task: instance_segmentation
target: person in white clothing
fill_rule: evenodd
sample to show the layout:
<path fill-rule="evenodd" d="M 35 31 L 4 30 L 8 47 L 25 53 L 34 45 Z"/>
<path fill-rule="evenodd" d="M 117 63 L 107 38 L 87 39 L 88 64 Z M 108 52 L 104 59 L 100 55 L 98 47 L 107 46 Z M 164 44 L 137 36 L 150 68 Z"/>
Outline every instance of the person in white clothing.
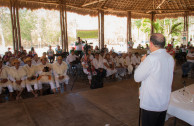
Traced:
<path fill-rule="evenodd" d="M 45 84 L 50 84 L 50 86 L 53 92 L 54 92 L 55 94 L 56 90 L 54 82 L 54 79 L 52 75 L 52 65 L 49 63 L 47 63 L 47 58 L 43 56 L 42 58 L 41 56 L 41 65 L 40 63 L 37 67 L 38 71 L 37 70 L 38 75 L 38 79 L 37 77 L 38 83 L 38 87 L 40 91 L 40 92 L 42 96 L 43 91 L 42 93 L 42 86 L 43 82 Z"/>
<path fill-rule="evenodd" d="M 95 53 L 95 57 L 92 61 L 92 65 L 95 69 L 96 73 L 97 71 L 97 76 L 100 76 L 102 78 L 106 77 L 106 70 L 104 68 L 103 62 L 99 57 L 99 53 Z"/>
<path fill-rule="evenodd" d="M 142 126 L 164 126 L 165 118 L 169 103 L 173 78 L 174 64 L 174 60 L 172 56 L 168 54 L 164 48 L 165 44 L 165 38 L 162 34 L 158 33 L 155 33 L 151 35 L 150 39 L 150 43 L 149 47 L 151 52 L 149 56 L 145 55 L 141 58 L 141 62 L 137 69 L 136 69 L 134 74 L 134 78 L 136 82 L 141 82 L 140 93 L 140 107 L 142 110 L 142 117 L 141 115 L 142 121 Z"/>
<path fill-rule="evenodd" d="M 64 82 L 67 86 L 68 83 L 69 85 L 69 76 L 67 74 L 68 64 L 67 66 L 66 62 L 64 62 L 62 57 L 60 56 L 57 57 L 57 63 L 56 61 L 53 65 L 53 70 L 55 78 L 56 86 L 59 92 L 62 92 L 60 93 L 64 92 L 64 86 L 66 90 L 66 86 L 65 87 Z M 61 83 L 61 87 L 60 85 Z"/>
<path fill-rule="evenodd" d="M 120 78 L 120 76 L 123 77 L 126 75 L 126 70 L 124 66 L 123 65 L 124 59 L 122 57 L 120 58 L 119 59 L 116 53 L 113 53 L 112 61 L 114 62 L 115 68 L 117 71 L 117 75 L 116 76 L 121 79 L 123 78 Z M 123 53 L 122 55 L 124 55 Z"/>
<path fill-rule="evenodd" d="M 128 71 L 129 76 L 131 73 L 132 75 L 133 70 L 132 61 L 132 53 L 130 52 L 128 52 L 128 54 L 126 58 L 126 67 Z"/>
<path fill-rule="evenodd" d="M 32 65 L 39 65 L 41 63 L 40 59 L 37 54 L 34 54 L 34 56 L 32 60 Z"/>
<path fill-rule="evenodd" d="M 67 56 L 66 60 L 67 64 L 71 65 L 71 63 L 72 65 L 74 61 L 75 62 L 77 57 L 78 59 L 79 57 L 80 56 L 76 56 L 74 53 L 74 50 L 72 50 L 70 55 Z"/>
<path fill-rule="evenodd" d="M 133 56 L 131 60 L 132 60 L 132 64 L 135 70 L 137 67 L 138 67 L 141 61 L 140 62 L 141 59 L 138 52 L 136 52 L 134 56 Z"/>
<path fill-rule="evenodd" d="M 112 62 L 110 58 L 110 54 L 107 53 L 105 56 L 105 58 L 103 60 L 104 68 L 106 71 L 106 77 L 112 76 L 112 79 L 114 79 L 117 72 L 117 70 L 115 68 L 114 62 Z"/>
<path fill-rule="evenodd" d="M 2 89 L 5 87 L 7 87 L 9 91 L 10 97 L 11 99 L 12 97 L 13 89 L 12 84 L 8 77 L 8 72 L 9 68 L 7 66 L 3 66 L 3 62 L 1 60 L 0 63 L 0 95 L 2 93 Z"/>
<path fill-rule="evenodd" d="M 26 72 L 27 77 L 26 81 L 26 85 L 27 91 L 32 93 L 35 97 L 38 97 L 37 91 L 38 89 L 37 74 L 36 75 L 37 70 L 35 65 L 32 65 L 32 61 L 30 57 L 26 57 L 28 58 L 24 59 L 24 62 L 27 64 L 23 67 Z M 34 89 L 31 87 L 34 86 Z"/>
<path fill-rule="evenodd" d="M 16 89 L 17 93 L 16 100 L 18 100 L 22 98 L 21 95 L 25 87 L 26 76 L 26 72 L 23 67 L 20 66 L 20 61 L 17 59 L 15 59 L 12 61 L 14 65 L 14 67 L 10 68 L 8 74 L 10 75 L 9 78 L 13 83 L 13 87 L 15 91 Z"/>

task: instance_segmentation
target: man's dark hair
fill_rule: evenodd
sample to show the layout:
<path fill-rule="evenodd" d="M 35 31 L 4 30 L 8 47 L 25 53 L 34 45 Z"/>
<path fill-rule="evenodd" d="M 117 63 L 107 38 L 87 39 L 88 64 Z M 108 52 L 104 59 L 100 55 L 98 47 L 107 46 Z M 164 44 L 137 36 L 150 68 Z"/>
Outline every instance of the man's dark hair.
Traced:
<path fill-rule="evenodd" d="M 159 33 L 155 33 L 151 35 L 150 40 L 155 46 L 160 48 L 164 48 L 166 41 L 165 37 L 161 34 Z"/>

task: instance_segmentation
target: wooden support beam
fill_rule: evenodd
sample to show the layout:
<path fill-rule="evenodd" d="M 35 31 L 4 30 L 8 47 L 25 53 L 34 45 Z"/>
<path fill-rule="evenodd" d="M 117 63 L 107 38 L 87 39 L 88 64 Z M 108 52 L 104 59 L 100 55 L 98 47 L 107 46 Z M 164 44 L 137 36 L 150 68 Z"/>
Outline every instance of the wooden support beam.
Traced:
<path fill-rule="evenodd" d="M 187 32 L 186 42 L 189 42 L 188 41 L 188 31 L 189 33 L 188 29 L 188 25 L 189 21 L 188 12 L 185 12 L 184 19 L 184 31 Z M 186 44 L 188 43 L 184 43 Z"/>
<path fill-rule="evenodd" d="M 64 51 L 68 52 L 68 38 L 67 25 L 67 17 L 66 4 L 66 0 L 65 1 L 65 12 L 64 10 L 65 16 L 64 20 L 65 30 L 65 40 L 66 50 Z"/>
<path fill-rule="evenodd" d="M 16 2 L 16 13 L 17 23 L 17 27 L 18 41 L 18 49 L 20 49 L 22 45 L 21 43 L 21 39 L 20 26 L 19 15 L 18 8 L 18 4 Z"/>
<path fill-rule="evenodd" d="M 82 7 L 84 7 L 97 3 L 105 1 L 106 0 L 96 0 L 89 2 L 82 5 Z"/>
<path fill-rule="evenodd" d="M 131 37 L 132 39 L 131 32 L 131 12 L 129 12 L 131 11 L 127 12 L 127 51 L 128 49 L 128 43 L 130 40 Z"/>
<path fill-rule="evenodd" d="M 151 15 L 151 34 L 155 33 L 154 32 L 154 26 L 153 28 L 154 18 L 155 14 L 153 12 Z"/>
<path fill-rule="evenodd" d="M 104 11 L 100 10 L 99 9 L 98 16 L 98 23 L 99 27 L 98 25 L 99 29 L 98 28 L 99 31 L 99 45 L 100 49 L 104 48 Z"/>
<path fill-rule="evenodd" d="M 12 28 L 12 32 L 13 44 L 13 49 L 15 50 L 16 49 L 15 46 L 15 31 L 14 33 L 15 29 L 14 31 L 14 25 L 13 12 L 13 2 L 14 1 L 10 0 L 10 11 L 11 15 L 10 13 L 11 19 Z"/>

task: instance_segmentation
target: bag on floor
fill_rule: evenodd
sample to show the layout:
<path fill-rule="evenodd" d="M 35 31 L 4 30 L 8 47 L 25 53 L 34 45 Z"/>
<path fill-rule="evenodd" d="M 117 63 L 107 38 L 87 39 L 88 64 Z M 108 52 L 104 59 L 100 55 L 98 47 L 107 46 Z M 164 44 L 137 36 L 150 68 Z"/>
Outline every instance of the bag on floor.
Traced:
<path fill-rule="evenodd" d="M 97 76 L 92 76 L 91 86 L 90 87 L 91 89 L 102 88 L 103 86 L 103 79 L 101 77 Z"/>

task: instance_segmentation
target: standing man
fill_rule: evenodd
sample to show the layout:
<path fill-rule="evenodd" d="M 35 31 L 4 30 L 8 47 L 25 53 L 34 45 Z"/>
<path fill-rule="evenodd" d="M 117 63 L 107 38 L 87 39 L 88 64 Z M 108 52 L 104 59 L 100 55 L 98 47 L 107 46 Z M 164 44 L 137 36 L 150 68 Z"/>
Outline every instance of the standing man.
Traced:
<path fill-rule="evenodd" d="M 149 56 L 144 55 L 141 59 L 141 63 L 135 71 L 134 78 L 136 82 L 141 82 L 140 93 L 140 107 L 142 110 L 142 126 L 164 126 L 165 118 L 170 99 L 171 89 L 173 79 L 174 61 L 172 56 L 168 54 L 164 48 L 165 44 L 165 38 L 162 34 L 156 33 L 150 37 L 150 50 L 151 52 Z"/>

